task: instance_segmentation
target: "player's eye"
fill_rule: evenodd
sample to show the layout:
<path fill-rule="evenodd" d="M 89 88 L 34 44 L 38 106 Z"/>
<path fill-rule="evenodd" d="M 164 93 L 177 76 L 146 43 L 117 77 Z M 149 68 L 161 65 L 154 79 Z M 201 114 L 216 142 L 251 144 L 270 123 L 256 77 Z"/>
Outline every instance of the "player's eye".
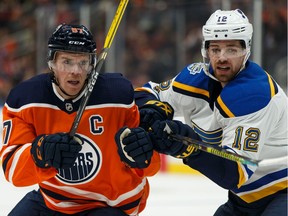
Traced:
<path fill-rule="evenodd" d="M 211 49 L 210 50 L 211 54 L 216 55 L 220 53 L 222 51 L 218 48 L 213 48 Z"/>
<path fill-rule="evenodd" d="M 64 59 L 62 63 L 66 65 L 72 65 L 72 64 L 71 60 L 67 59 L 65 59 L 65 61 Z"/>
<path fill-rule="evenodd" d="M 79 65 L 84 66 L 90 65 L 88 64 L 90 63 L 86 60 L 82 61 L 81 62 L 80 60 Z"/>
<path fill-rule="evenodd" d="M 226 50 L 226 53 L 230 55 L 235 55 L 239 52 L 238 51 L 237 49 L 230 48 Z"/>

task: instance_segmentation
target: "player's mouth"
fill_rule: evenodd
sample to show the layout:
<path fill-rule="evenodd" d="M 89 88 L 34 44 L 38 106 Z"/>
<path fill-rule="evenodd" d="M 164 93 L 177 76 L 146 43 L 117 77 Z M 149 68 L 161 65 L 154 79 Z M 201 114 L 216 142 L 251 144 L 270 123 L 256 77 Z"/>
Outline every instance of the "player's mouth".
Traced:
<path fill-rule="evenodd" d="M 70 83 L 68 84 L 75 86 L 79 85 L 80 81 L 77 81 L 71 80 L 67 82 Z"/>
<path fill-rule="evenodd" d="M 226 66 L 217 66 L 217 69 L 220 70 L 225 71 L 230 70 L 230 67 Z"/>
<path fill-rule="evenodd" d="M 231 68 L 228 66 L 217 66 L 216 69 L 218 73 L 225 73 L 229 72 Z"/>

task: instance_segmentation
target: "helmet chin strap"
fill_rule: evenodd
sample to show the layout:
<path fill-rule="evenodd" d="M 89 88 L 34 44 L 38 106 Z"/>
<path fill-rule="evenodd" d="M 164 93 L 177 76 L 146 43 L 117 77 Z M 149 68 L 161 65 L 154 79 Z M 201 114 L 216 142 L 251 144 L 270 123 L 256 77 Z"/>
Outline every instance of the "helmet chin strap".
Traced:
<path fill-rule="evenodd" d="M 247 61 L 250 55 L 250 51 L 249 49 L 246 53 L 244 58 L 243 61 L 241 68 L 239 69 L 238 73 L 236 73 L 234 77 L 236 77 L 245 67 Z"/>
<path fill-rule="evenodd" d="M 216 81 L 220 82 L 218 79 L 209 72 L 209 67 L 210 63 L 211 62 L 207 63 L 206 64 L 205 57 L 203 57 L 203 68 L 206 75 Z"/>
<path fill-rule="evenodd" d="M 206 75 L 216 81 L 220 82 L 216 77 L 209 73 L 209 69 L 210 61 L 209 63 L 205 63 L 205 59 L 203 56 L 203 63 L 204 61 L 203 66 L 204 64 L 203 68 Z"/>
<path fill-rule="evenodd" d="M 242 66 L 237 74 L 244 69 L 247 61 L 250 55 L 250 48 L 246 53 L 244 58 Z"/>

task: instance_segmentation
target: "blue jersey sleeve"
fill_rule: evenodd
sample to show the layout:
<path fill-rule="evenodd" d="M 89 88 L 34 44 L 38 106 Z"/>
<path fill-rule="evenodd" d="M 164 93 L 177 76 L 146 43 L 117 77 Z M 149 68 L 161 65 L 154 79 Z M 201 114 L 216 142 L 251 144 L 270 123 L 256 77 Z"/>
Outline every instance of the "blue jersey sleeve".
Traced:
<path fill-rule="evenodd" d="M 183 162 L 190 167 L 197 170 L 221 187 L 229 190 L 237 188 L 237 186 L 239 182 L 239 178 L 238 167 L 237 162 L 232 161 L 215 155 L 204 152 L 201 151 L 198 155 L 189 157 L 184 159 Z"/>

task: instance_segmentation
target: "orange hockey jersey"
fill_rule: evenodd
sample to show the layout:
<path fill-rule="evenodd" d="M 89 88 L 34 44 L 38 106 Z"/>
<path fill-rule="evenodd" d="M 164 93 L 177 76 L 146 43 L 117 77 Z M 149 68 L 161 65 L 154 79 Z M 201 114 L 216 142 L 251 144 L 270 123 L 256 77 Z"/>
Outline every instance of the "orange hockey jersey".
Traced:
<path fill-rule="evenodd" d="M 65 100 L 56 92 L 55 87 L 52 83 L 49 74 L 41 74 L 16 86 L 10 93 L 3 109 L 3 145 L 0 152 L 2 164 L 6 179 L 16 186 L 26 186 L 38 184 L 47 206 L 51 209 L 67 214 L 71 214 L 90 209 L 105 206 L 119 207 L 130 215 L 136 215 L 144 209 L 149 192 L 149 184 L 146 177 L 154 175 L 160 168 L 160 159 L 158 153 L 154 152 L 150 166 L 144 169 L 131 169 L 121 162 L 114 139 L 115 134 L 121 127 L 126 126 L 132 128 L 138 126 L 140 118 L 138 109 L 134 102 L 134 96 L 132 84 L 118 73 L 108 73 L 99 76 L 82 117 L 76 134 L 82 137 L 84 143 L 73 167 L 68 169 L 38 168 L 35 164 L 30 153 L 32 141 L 40 134 L 51 134 L 61 132 L 69 132 L 79 106 L 83 93 L 73 100 Z"/>

